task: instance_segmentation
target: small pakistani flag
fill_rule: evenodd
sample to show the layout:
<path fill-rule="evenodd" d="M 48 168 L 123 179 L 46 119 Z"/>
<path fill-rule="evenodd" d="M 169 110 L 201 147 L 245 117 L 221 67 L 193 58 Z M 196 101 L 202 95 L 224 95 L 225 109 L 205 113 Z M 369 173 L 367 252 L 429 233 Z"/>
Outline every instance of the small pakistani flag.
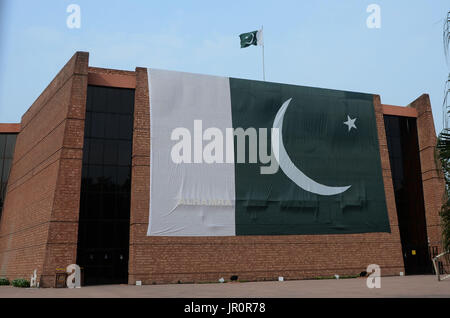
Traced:
<path fill-rule="evenodd" d="M 255 31 L 241 34 L 240 36 L 240 40 L 241 48 L 245 48 L 250 46 L 253 45 L 259 45 L 259 46 L 263 45 L 263 32 L 264 31 L 260 30 L 259 31 Z"/>

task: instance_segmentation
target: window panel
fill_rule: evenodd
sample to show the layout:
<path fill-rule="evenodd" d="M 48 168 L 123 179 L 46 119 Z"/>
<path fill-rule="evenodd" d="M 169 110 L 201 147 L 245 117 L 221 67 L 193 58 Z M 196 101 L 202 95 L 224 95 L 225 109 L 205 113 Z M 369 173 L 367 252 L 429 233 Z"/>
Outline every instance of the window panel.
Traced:
<path fill-rule="evenodd" d="M 85 268 L 85 280 L 86 284 L 104 282 L 127 282 L 127 268 L 129 236 L 131 170 L 133 116 L 134 100 L 134 90 L 103 87 L 89 86 L 88 90 L 86 119 L 85 126 L 85 144 L 83 158 L 83 179 L 82 183 L 79 222 L 80 226 L 77 262 Z M 123 254 L 123 261 L 118 262 L 112 258 Z M 107 260 L 103 257 L 108 254 Z M 117 262 L 120 266 L 115 268 Z"/>
<path fill-rule="evenodd" d="M 90 139 L 85 138 L 83 148 L 83 163 L 87 163 L 89 162 L 90 144 Z"/>
<path fill-rule="evenodd" d="M 1 182 L 6 183 L 7 183 L 8 178 L 9 176 L 10 168 L 12 163 L 12 159 L 4 159 L 3 168 L 3 170 Z"/>
<path fill-rule="evenodd" d="M 117 238 L 129 236 L 129 227 L 128 222 L 124 222 L 117 222 L 115 225 L 115 232 L 119 234 L 119 235 L 116 236 L 116 239 L 115 246 L 122 248 L 127 248 L 127 245 L 124 244 L 123 240 L 117 239 Z"/>
<path fill-rule="evenodd" d="M 118 186 L 117 183 L 117 167 L 113 166 L 104 166 L 104 176 L 107 181 L 103 190 L 105 192 L 113 192 L 117 191 Z"/>
<path fill-rule="evenodd" d="M 118 208 L 118 217 L 122 219 L 126 219 L 129 218 L 130 214 L 130 209 L 129 211 L 130 203 L 130 197 L 129 193 L 120 193 L 122 194 L 118 195 L 118 200 L 117 204 Z"/>
<path fill-rule="evenodd" d="M 122 166 L 129 165 L 130 165 L 130 159 L 132 155 L 132 145 L 131 141 L 121 141 L 117 143 L 119 147 L 118 152 L 118 157 L 117 164 Z"/>
<path fill-rule="evenodd" d="M 91 137 L 96 138 L 103 138 L 105 134 L 105 114 L 101 113 L 92 113 L 91 116 L 92 120 L 91 125 Z"/>
<path fill-rule="evenodd" d="M 117 170 L 118 174 L 117 177 L 117 183 L 121 190 L 122 191 L 126 191 L 127 187 L 128 189 L 130 185 L 131 175 L 131 169 L 128 165 L 127 167 L 118 167 Z"/>
<path fill-rule="evenodd" d="M 89 190 L 91 192 L 101 192 L 103 187 L 102 179 L 104 175 L 103 170 L 103 166 L 101 165 L 90 165 L 89 168 L 89 177 L 91 181 L 91 186 Z M 81 190 L 84 191 L 84 189 Z"/>
<path fill-rule="evenodd" d="M 112 219 L 112 220 L 116 219 L 117 203 L 117 194 L 113 192 L 111 193 L 104 193 L 103 198 L 104 198 L 104 202 L 102 214 L 102 218 L 107 219 Z"/>
<path fill-rule="evenodd" d="M 7 139 L 5 151 L 5 157 L 8 158 L 13 159 L 15 145 L 17 136 L 12 134 L 8 134 L 10 135 L 7 135 Z"/>
<path fill-rule="evenodd" d="M 87 200 L 87 206 L 85 206 L 87 209 L 83 215 L 84 218 L 95 219 L 101 215 L 101 211 L 103 208 L 103 195 L 100 193 L 91 192 L 86 194 Z"/>
<path fill-rule="evenodd" d="M 103 140 L 104 148 L 104 159 L 103 164 L 106 165 L 113 165 L 117 164 L 118 158 L 118 142 L 114 140 Z"/>
<path fill-rule="evenodd" d="M 104 97 L 104 93 L 105 89 L 108 90 L 108 88 L 98 87 L 92 87 L 92 92 L 90 96 L 88 94 L 88 101 L 90 97 L 91 98 L 93 103 L 92 107 L 92 111 L 95 112 L 100 112 L 102 113 L 107 112 L 108 108 L 107 106 L 107 102 Z"/>
<path fill-rule="evenodd" d="M 112 90 L 109 90 L 108 93 L 108 111 L 112 113 L 119 113 L 122 103 L 121 99 L 120 90 L 116 89 Z"/>
<path fill-rule="evenodd" d="M 119 138 L 123 139 L 127 139 L 130 140 L 130 136 L 132 136 L 133 130 L 133 120 L 131 115 L 120 115 L 119 134 Z"/>
<path fill-rule="evenodd" d="M 103 147 L 104 149 L 104 144 L 102 140 L 95 139 L 91 139 L 90 142 L 89 161 L 86 163 L 93 165 L 99 165 L 103 164 L 103 158 L 104 152 Z"/>
<path fill-rule="evenodd" d="M 0 160 L 4 158 L 5 156 L 6 141 L 7 135 L 5 134 L 0 134 Z"/>
<path fill-rule="evenodd" d="M 85 128 L 84 135 L 85 139 L 91 137 L 91 132 L 92 122 L 91 124 L 92 118 L 92 113 L 90 112 L 86 112 L 85 119 Z"/>
<path fill-rule="evenodd" d="M 0 216 L 1 218 L 1 213 L 4 201 L 6 194 L 7 183 L 13 158 L 15 145 L 17 134 L 6 133 L 4 134 L 0 134 Z"/>
<path fill-rule="evenodd" d="M 114 139 L 118 139 L 119 137 L 119 119 L 120 115 L 114 114 L 112 114 L 108 113 L 110 114 L 105 114 L 105 138 Z"/>

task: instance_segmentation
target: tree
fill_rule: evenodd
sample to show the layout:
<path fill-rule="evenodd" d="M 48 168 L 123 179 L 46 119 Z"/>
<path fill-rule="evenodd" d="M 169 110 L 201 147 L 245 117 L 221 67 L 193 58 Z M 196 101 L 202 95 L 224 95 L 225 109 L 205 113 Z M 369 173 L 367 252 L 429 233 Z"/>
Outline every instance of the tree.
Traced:
<path fill-rule="evenodd" d="M 442 165 L 446 186 L 446 194 L 442 208 L 440 213 L 442 225 L 443 235 L 443 246 L 444 250 L 450 250 L 450 198 L 449 194 L 450 186 L 450 129 L 444 129 L 439 135 L 437 147 L 440 161 Z"/>
<path fill-rule="evenodd" d="M 450 129 L 448 126 L 448 122 L 450 111 L 450 74 L 449 74 L 445 87 L 443 107 L 443 119 L 444 127 L 439 136 L 437 146 L 439 158 L 442 165 L 446 186 L 446 194 L 442 208 L 440 213 L 443 232 L 443 246 L 444 250 L 449 251 L 450 249 L 450 197 L 449 193 L 450 189 Z M 444 23 L 443 33 L 444 51 L 446 59 L 447 65 L 449 65 L 450 29 L 450 10 Z"/>

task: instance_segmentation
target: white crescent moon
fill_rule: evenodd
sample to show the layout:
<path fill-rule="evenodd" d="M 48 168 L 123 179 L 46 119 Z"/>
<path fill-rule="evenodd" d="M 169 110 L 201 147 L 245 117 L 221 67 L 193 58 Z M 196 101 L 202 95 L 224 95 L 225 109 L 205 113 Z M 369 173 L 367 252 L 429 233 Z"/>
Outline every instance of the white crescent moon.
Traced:
<path fill-rule="evenodd" d="M 271 143 L 274 155 L 281 169 L 286 175 L 290 179 L 297 185 L 304 190 L 318 195 L 329 196 L 340 194 L 348 190 L 352 186 L 336 187 L 331 187 L 318 183 L 307 176 L 303 172 L 297 168 L 291 160 L 284 146 L 282 134 L 283 122 L 285 113 L 292 99 L 292 98 L 284 103 L 279 110 L 274 120 L 273 128 L 278 128 L 279 134 L 278 141 L 279 147 L 276 147 L 277 138 L 272 138 Z"/>
<path fill-rule="evenodd" d="M 253 43 L 254 39 L 254 35 L 255 34 L 251 33 L 252 36 L 251 41 L 247 41 L 247 42 L 243 44 L 247 44 L 251 45 Z"/>

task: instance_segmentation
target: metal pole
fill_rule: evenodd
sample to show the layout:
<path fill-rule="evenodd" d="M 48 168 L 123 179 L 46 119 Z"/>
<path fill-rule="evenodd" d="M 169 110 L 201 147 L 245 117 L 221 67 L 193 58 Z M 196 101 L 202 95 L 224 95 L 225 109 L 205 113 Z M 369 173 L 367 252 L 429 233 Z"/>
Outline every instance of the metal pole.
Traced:
<path fill-rule="evenodd" d="M 265 81 L 265 64 L 264 51 L 264 47 L 265 43 L 263 42 L 265 42 L 263 30 L 263 25 L 261 29 L 263 38 L 262 51 L 262 55 L 263 71 L 263 81 Z"/>

